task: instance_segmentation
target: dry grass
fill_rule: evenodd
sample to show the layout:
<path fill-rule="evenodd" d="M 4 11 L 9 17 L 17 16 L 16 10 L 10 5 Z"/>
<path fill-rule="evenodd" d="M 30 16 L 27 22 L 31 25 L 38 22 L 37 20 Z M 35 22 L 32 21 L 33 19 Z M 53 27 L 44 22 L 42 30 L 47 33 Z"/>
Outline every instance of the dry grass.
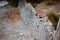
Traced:
<path fill-rule="evenodd" d="M 8 10 L 8 16 L 7 17 L 12 20 L 16 20 L 23 19 L 21 17 L 20 10 L 17 8 L 11 8 L 9 12 Z"/>
<path fill-rule="evenodd" d="M 43 17 L 47 15 L 47 13 L 51 12 L 53 12 L 51 11 L 56 12 L 56 10 L 54 6 L 47 6 L 42 3 L 43 4 L 38 4 L 35 8 L 38 14 L 39 15 Z"/>

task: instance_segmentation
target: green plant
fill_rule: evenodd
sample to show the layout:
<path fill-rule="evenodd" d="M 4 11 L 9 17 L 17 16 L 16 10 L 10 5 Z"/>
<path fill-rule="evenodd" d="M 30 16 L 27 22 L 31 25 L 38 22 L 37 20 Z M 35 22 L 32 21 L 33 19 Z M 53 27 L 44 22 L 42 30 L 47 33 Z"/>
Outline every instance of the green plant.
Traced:
<path fill-rule="evenodd" d="M 49 20 L 51 21 L 55 29 L 55 31 L 58 23 L 59 17 L 54 13 L 52 12 L 47 15 Z"/>

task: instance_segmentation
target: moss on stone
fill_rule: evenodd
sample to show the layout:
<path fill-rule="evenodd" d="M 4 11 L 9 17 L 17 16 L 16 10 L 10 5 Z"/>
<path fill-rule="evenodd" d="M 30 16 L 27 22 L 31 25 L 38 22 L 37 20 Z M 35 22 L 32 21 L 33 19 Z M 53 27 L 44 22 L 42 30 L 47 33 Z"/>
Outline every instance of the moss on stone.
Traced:
<path fill-rule="evenodd" d="M 55 13 L 52 12 L 47 15 L 49 20 L 51 21 L 56 31 L 56 29 L 59 18 L 56 14 L 55 16 Z"/>

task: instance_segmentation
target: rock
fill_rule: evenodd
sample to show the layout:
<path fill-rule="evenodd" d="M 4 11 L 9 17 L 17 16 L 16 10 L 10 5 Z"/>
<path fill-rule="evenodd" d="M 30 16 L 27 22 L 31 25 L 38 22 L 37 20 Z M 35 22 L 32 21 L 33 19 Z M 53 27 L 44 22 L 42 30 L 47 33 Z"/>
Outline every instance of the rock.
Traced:
<path fill-rule="evenodd" d="M 53 40 L 60 40 L 60 17 L 58 23 L 57 28 L 55 34 L 54 32 Z"/>
<path fill-rule="evenodd" d="M 35 14 L 37 14 L 37 12 L 34 9 L 29 2 L 28 4 L 27 3 L 25 7 L 23 2 L 21 2 L 19 7 L 20 7 L 20 10 L 22 15 L 22 17 L 24 19 L 25 22 L 29 31 L 31 32 L 32 35 L 31 35 L 33 38 L 36 38 L 37 40 L 49 40 L 49 34 L 47 29 L 44 24 L 44 26 L 42 22 L 40 22 L 38 15 L 37 18 L 36 18 Z M 37 24 L 39 26 L 37 30 Z M 21 5 L 21 3 L 23 4 Z M 21 7 L 20 6 L 21 6 Z M 41 24 L 40 23 L 41 23 Z"/>

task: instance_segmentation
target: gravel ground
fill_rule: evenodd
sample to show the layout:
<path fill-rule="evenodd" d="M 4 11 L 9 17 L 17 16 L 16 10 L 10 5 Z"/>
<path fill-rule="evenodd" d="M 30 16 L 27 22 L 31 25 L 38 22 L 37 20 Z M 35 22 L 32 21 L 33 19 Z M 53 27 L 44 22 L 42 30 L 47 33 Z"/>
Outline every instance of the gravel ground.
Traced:
<path fill-rule="evenodd" d="M 22 21 L 21 17 L 20 17 L 20 12 L 17 12 L 18 10 L 17 9 L 14 9 L 15 8 L 11 9 L 9 12 L 7 12 L 6 16 L 4 16 L 0 18 L 0 40 L 23 40 L 25 38 L 27 39 L 32 37 L 30 37 L 31 34 L 30 34 L 30 32 L 27 30 L 26 25 L 24 24 L 24 21 Z M 25 37 L 23 38 L 23 37 Z M 17 10 L 17 11 L 16 11 Z M 1 13 L 0 14 L 1 14 Z M 22 39 L 23 38 L 23 39 Z"/>

